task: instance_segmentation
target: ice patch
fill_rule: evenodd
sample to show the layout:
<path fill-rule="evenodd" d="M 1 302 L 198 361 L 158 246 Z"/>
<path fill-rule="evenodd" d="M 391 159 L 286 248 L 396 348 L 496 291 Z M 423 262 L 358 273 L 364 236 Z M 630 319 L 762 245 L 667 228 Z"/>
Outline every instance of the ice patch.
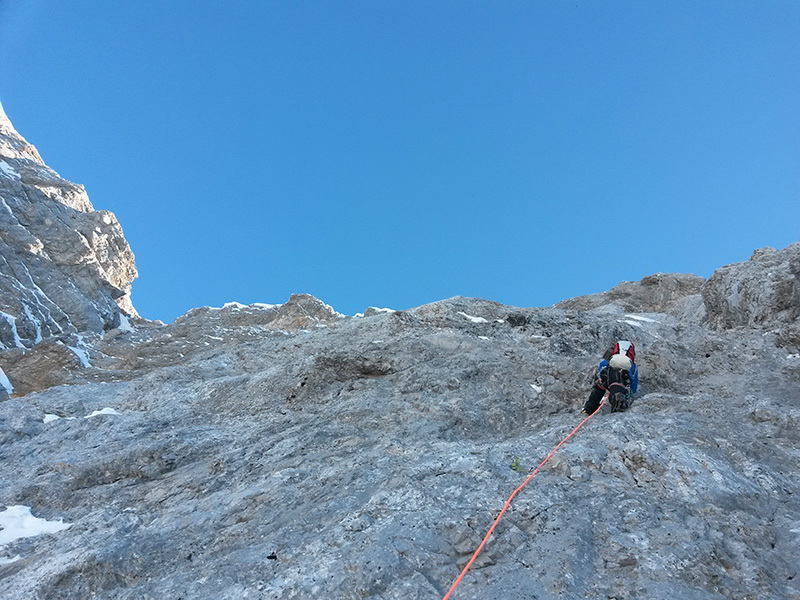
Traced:
<path fill-rule="evenodd" d="M 10 543 L 18 539 L 53 533 L 67 529 L 72 525 L 61 520 L 57 521 L 48 521 L 32 516 L 30 507 L 19 505 L 14 505 L 6 508 L 6 510 L 0 513 L 0 546 Z"/>
<path fill-rule="evenodd" d="M 0 387 L 4 389 L 10 395 L 13 391 L 14 388 L 6 374 L 4 372 L 2 368 L 0 368 Z"/>
<path fill-rule="evenodd" d="M 88 415 L 85 416 L 84 419 L 87 419 L 102 415 L 122 415 L 122 413 L 110 407 L 106 407 L 98 411 L 94 411 Z"/>
<path fill-rule="evenodd" d="M 490 338 L 486 336 L 478 336 L 478 339 L 485 340 L 489 340 Z"/>
<path fill-rule="evenodd" d="M 474 323 L 487 323 L 490 322 L 486 319 L 481 317 L 477 317 L 469 315 L 463 312 L 458 312 L 457 314 L 462 316 Z"/>
<path fill-rule="evenodd" d="M 530 384 L 531 387 L 537 394 L 542 392 L 543 388 L 540 386 L 534 384 Z"/>
<path fill-rule="evenodd" d="M 11 167 L 8 163 L 4 161 L 0 161 L 0 170 L 6 177 L 17 180 L 20 180 L 20 176 L 18 172 Z"/>

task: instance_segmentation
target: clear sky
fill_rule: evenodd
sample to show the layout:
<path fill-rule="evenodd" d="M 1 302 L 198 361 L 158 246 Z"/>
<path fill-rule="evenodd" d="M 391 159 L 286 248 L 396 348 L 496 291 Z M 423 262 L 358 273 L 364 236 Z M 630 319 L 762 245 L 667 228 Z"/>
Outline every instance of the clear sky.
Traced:
<path fill-rule="evenodd" d="M 543 306 L 658 272 L 691 272 L 708 277 L 718 266 L 747 259 L 758 246 L 783 247 L 800 239 L 800 2 L 738 2 L 378 0 L 209 2 L 0 0 L 0 99 L 14 126 L 63 177 L 85 185 L 95 208 L 114 211 L 137 258 L 140 277 L 133 283 L 133 300 L 142 316 L 170 321 L 192 307 L 231 301 L 281 303 L 293 292 L 309 292 L 350 315 L 371 305 L 402 309 L 457 295 L 476 296 L 518 306 Z"/>

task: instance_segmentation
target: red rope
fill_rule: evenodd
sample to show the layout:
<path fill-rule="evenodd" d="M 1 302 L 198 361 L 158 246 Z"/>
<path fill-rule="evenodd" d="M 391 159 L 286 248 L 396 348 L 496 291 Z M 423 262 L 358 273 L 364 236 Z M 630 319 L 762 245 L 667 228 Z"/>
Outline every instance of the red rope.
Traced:
<path fill-rule="evenodd" d="M 608 396 L 606 395 L 601 403 L 596 410 L 585 418 L 573 429 L 571 433 L 564 438 L 530 474 L 522 484 L 517 487 L 509 497 L 484 538 L 443 599 L 448 600 L 479 555 L 515 496 L 523 489 L 557 451 L 563 445 L 590 419 L 599 412 L 601 407 L 605 404 Z"/>

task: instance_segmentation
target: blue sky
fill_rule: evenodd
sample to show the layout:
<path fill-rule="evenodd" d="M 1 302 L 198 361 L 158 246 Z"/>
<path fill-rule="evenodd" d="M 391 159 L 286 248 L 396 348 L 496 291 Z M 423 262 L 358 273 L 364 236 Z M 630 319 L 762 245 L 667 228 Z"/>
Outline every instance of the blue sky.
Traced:
<path fill-rule="evenodd" d="M 85 185 L 95 208 L 114 211 L 137 258 L 140 277 L 133 283 L 133 300 L 142 316 L 170 321 L 192 307 L 233 301 L 280 303 L 294 292 L 310 292 L 348 315 L 372 305 L 401 309 L 457 295 L 476 296 L 518 306 L 542 306 L 659 272 L 693 272 L 707 277 L 721 265 L 747 259 L 758 246 L 784 247 L 800 237 L 800 2 L 545 2 L 495 1 L 141 2 L 0 0 L 0 100 L 15 126 L 62 176 Z"/>

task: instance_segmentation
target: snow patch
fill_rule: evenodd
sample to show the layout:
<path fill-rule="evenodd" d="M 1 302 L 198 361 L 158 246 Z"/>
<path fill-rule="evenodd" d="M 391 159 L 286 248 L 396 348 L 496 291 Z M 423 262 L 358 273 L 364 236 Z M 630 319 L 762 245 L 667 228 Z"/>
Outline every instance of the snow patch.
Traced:
<path fill-rule="evenodd" d="M 61 419 L 68 420 L 76 420 L 76 417 L 60 417 L 59 415 L 46 413 L 43 419 L 43 423 L 47 424 Z"/>
<path fill-rule="evenodd" d="M 530 385 L 531 387 L 537 394 L 542 392 L 543 388 L 542 387 L 531 383 Z"/>
<path fill-rule="evenodd" d="M 15 346 L 21 348 L 25 348 L 19 335 L 16 324 L 16 317 L 7 313 L 0 311 L 0 316 L 6 319 L 10 326 L 14 337 Z"/>
<path fill-rule="evenodd" d="M 462 316 L 474 323 L 487 323 L 490 322 L 486 319 L 481 317 L 477 317 L 469 315 L 463 312 L 458 312 L 457 314 Z"/>
<path fill-rule="evenodd" d="M 659 320 L 634 314 L 626 314 L 625 317 L 631 319 L 638 321 L 657 323 L 659 322 Z"/>
<path fill-rule="evenodd" d="M 4 389 L 10 395 L 13 391 L 14 388 L 6 374 L 4 372 L 2 368 L 0 368 L 0 387 Z"/>
<path fill-rule="evenodd" d="M 0 170 L 6 177 L 17 180 L 22 179 L 18 172 L 5 161 L 0 161 Z"/>
<path fill-rule="evenodd" d="M 34 324 L 36 331 L 35 343 L 39 344 L 38 343 L 42 341 L 42 327 L 41 323 L 32 313 L 30 309 L 27 304 L 23 304 L 23 309 L 28 319 Z"/>
<path fill-rule="evenodd" d="M 79 359 L 81 363 L 84 368 L 89 368 L 92 366 L 90 362 L 88 353 L 84 349 L 67 345 L 66 347 L 70 349 Z"/>
<path fill-rule="evenodd" d="M 13 211 L 11 209 L 5 201 L 5 199 L 4 198 L 0 198 L 0 201 L 2 204 L 6 209 L 11 216 L 14 217 Z"/>
<path fill-rule="evenodd" d="M 490 338 L 486 336 L 478 336 L 478 339 L 485 340 L 489 340 Z"/>
<path fill-rule="evenodd" d="M 133 328 L 128 318 L 125 314 L 120 312 L 120 324 L 118 327 L 119 330 L 129 332 L 133 331 Z"/>
<path fill-rule="evenodd" d="M 206 309 L 212 311 L 217 311 L 225 309 L 232 310 L 240 310 L 249 308 L 263 310 L 270 310 L 280 308 L 282 304 L 255 303 L 248 305 L 233 301 L 225 303 L 222 307 L 203 306 Z"/>
<path fill-rule="evenodd" d="M 636 327 L 640 328 L 644 327 L 643 324 L 637 321 L 626 319 L 618 319 L 617 322 L 622 323 L 623 323 Z"/>
<path fill-rule="evenodd" d="M 88 415 L 85 416 L 84 419 L 87 419 L 102 415 L 122 415 L 122 413 L 110 407 L 106 407 L 98 411 L 94 411 Z"/>
<path fill-rule="evenodd" d="M 63 520 L 55 521 L 48 521 L 32 516 L 30 507 L 19 505 L 14 505 L 6 508 L 6 510 L 0 513 L 0 547 L 19 539 L 57 532 L 70 528 L 72 524 L 63 522 Z"/>

